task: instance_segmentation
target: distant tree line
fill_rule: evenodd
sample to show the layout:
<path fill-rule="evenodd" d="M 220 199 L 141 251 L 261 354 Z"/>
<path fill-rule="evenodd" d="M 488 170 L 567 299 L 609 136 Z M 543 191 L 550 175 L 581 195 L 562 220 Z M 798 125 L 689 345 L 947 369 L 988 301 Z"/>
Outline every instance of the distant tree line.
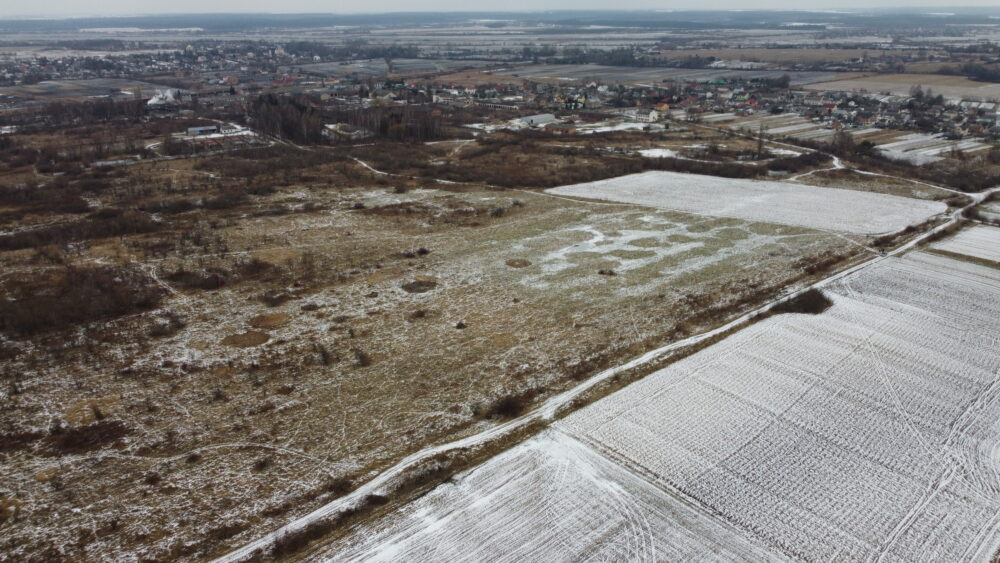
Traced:
<path fill-rule="evenodd" d="M 36 122 L 40 119 L 51 125 L 74 124 L 86 124 L 111 121 L 123 118 L 133 120 L 139 119 L 146 114 L 146 104 L 144 100 L 117 100 L 110 98 L 99 98 L 80 102 L 72 102 L 54 101 L 32 110 L 5 112 L 0 115 L 0 124 L 7 125 L 15 125 Z"/>
<path fill-rule="evenodd" d="M 379 106 L 358 110 L 345 110 L 339 109 L 327 110 L 325 114 L 328 122 L 345 123 L 362 128 L 372 133 L 375 137 L 397 141 L 408 141 L 419 142 L 437 139 L 442 136 L 442 118 L 428 108 L 415 106 Z"/>
<path fill-rule="evenodd" d="M 323 122 L 318 109 L 313 106 L 306 97 L 279 96 L 274 94 L 265 94 L 258 97 L 251 105 L 250 111 L 254 127 L 259 131 L 265 134 L 299 143 L 317 143 L 322 141 Z"/>
<path fill-rule="evenodd" d="M 960 67 L 950 66 L 942 67 L 939 72 L 940 74 L 957 75 L 962 75 L 976 81 L 987 82 L 1000 82 L 1000 67 L 996 66 L 988 66 L 983 64 L 970 62 L 962 65 Z"/>

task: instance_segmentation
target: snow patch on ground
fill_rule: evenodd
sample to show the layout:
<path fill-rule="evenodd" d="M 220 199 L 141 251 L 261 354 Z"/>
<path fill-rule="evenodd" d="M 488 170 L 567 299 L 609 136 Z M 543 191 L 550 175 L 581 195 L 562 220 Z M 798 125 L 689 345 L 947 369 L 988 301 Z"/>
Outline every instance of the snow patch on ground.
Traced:
<path fill-rule="evenodd" d="M 737 179 L 659 171 L 652 171 L 593 182 L 557 187 L 546 191 L 554 194 L 643 205 L 697 214 L 800 226 L 825 230 L 863 234 L 894 232 L 948 210 L 944 203 L 918 200 L 883 194 L 778 182 Z"/>
<path fill-rule="evenodd" d="M 679 156 L 677 152 L 673 150 L 667 149 L 654 148 L 652 149 L 644 149 L 639 151 L 639 154 L 645 157 L 654 158 L 678 158 Z"/>

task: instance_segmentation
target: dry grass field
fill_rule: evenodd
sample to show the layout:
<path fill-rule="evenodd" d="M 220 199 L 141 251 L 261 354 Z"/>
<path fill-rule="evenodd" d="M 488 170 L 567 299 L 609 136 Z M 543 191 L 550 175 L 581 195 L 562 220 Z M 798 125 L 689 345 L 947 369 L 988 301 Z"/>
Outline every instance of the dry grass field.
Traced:
<path fill-rule="evenodd" d="M 442 168 L 432 162 L 450 161 L 479 183 L 494 179 L 488 164 L 516 157 L 514 145 L 481 153 L 477 142 L 429 144 L 396 162 L 399 171 L 416 171 L 422 180 L 375 174 L 337 149 L 308 151 L 277 147 L 244 154 L 136 165 L 113 172 L 75 172 L 67 182 L 44 176 L 38 189 L 52 200 L 21 202 L 19 185 L 35 175 L 11 159 L 3 173 L 6 227 L 0 239 L 0 291 L 19 298 L 0 306 L 0 401 L 0 500 L 4 507 L 0 552 L 15 560 L 106 559 L 127 551 L 142 559 L 202 559 L 225 551 L 337 497 L 417 448 L 486 429 L 610 365 L 709 326 L 863 252 L 840 236 L 803 228 L 685 214 L 636 206 L 571 200 L 531 190 L 436 182 L 421 170 Z M 582 159 L 568 155 L 551 162 L 546 174 L 574 174 Z"/>
<path fill-rule="evenodd" d="M 953 197 L 954 193 L 949 191 L 924 184 L 891 177 L 867 175 L 848 169 L 814 172 L 795 181 L 812 185 L 881 193 L 918 199 L 937 200 L 941 201 Z"/>
<path fill-rule="evenodd" d="M 806 88 L 814 90 L 843 90 L 847 91 L 864 90 L 875 93 L 886 92 L 897 95 L 908 95 L 912 87 L 919 85 L 926 91 L 930 89 L 946 98 L 990 100 L 1000 100 L 1000 84 L 977 82 L 961 76 L 955 76 L 931 74 L 886 74 L 834 80 L 827 82 L 821 82 L 807 85 Z"/>

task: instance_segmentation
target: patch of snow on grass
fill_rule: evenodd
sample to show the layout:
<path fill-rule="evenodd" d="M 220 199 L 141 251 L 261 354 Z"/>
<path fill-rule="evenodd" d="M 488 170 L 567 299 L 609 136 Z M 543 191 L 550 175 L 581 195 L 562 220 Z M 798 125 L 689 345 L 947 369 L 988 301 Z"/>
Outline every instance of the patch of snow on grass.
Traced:
<path fill-rule="evenodd" d="M 554 194 L 643 205 L 697 214 L 774 223 L 861 234 L 875 234 L 899 231 L 909 225 L 918 223 L 947 209 L 945 203 L 917 200 L 884 194 L 766 181 L 760 181 L 658 171 L 652 171 L 604 180 L 549 189 Z"/>
<path fill-rule="evenodd" d="M 678 152 L 668 149 L 652 148 L 654 149 L 644 149 L 639 151 L 639 154 L 645 157 L 654 158 L 678 158 Z"/>

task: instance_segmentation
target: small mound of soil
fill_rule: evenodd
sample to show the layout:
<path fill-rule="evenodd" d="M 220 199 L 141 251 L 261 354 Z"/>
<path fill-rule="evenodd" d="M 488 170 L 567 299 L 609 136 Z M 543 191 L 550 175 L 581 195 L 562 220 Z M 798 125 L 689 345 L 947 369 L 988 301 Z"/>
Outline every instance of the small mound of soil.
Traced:
<path fill-rule="evenodd" d="M 230 335 L 223 339 L 222 344 L 226 346 L 245 348 L 257 346 L 268 341 L 270 337 L 266 333 L 255 331 L 249 331 L 245 333 Z"/>
<path fill-rule="evenodd" d="M 530 266 L 531 262 L 525 259 L 509 259 L 504 263 L 508 266 L 515 268 L 522 268 Z"/>
<path fill-rule="evenodd" d="M 274 313 L 272 314 L 261 314 L 250 319 L 249 324 L 251 327 L 264 329 L 277 328 L 283 326 L 289 322 L 289 315 L 286 313 Z"/>
<path fill-rule="evenodd" d="M 437 282 L 426 280 L 418 280 L 401 285 L 402 289 L 410 293 L 422 293 L 433 290 L 437 287 Z"/>

